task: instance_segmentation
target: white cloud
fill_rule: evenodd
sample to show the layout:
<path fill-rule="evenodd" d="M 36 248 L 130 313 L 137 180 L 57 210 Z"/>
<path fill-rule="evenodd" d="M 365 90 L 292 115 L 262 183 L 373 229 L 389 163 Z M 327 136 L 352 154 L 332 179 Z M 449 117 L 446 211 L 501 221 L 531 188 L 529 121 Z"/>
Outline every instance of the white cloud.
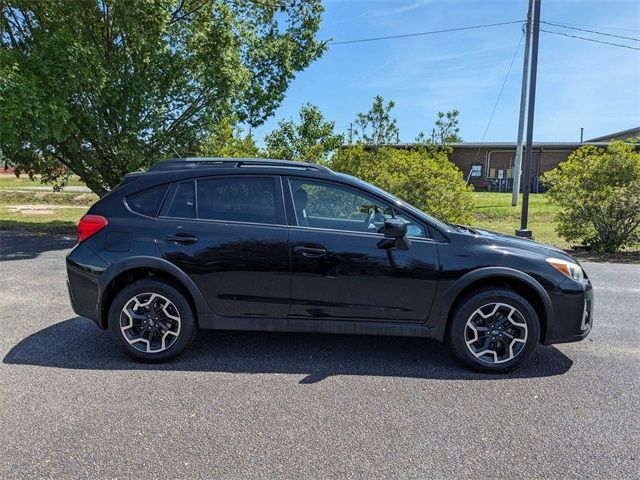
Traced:
<path fill-rule="evenodd" d="M 428 4 L 433 2 L 435 0 L 420 0 L 409 4 L 379 11 L 371 16 L 377 16 L 396 15 L 401 14 L 418 9 Z"/>

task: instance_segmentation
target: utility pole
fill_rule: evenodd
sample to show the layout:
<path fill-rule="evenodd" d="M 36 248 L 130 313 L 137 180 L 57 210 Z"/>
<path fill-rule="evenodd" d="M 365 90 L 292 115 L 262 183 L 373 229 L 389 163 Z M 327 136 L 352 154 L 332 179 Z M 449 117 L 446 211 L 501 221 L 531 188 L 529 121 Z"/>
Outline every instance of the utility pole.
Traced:
<path fill-rule="evenodd" d="M 349 145 L 353 144 L 353 123 L 351 122 L 348 129 L 349 133 Z"/>
<path fill-rule="evenodd" d="M 528 228 L 528 210 L 529 196 L 531 184 L 531 168 L 533 149 L 533 138 L 534 116 L 536 87 L 540 22 L 541 0 L 534 0 L 533 27 L 532 47 L 531 56 L 530 83 L 528 103 L 527 133 L 524 172 L 523 199 L 521 219 L 521 228 L 516 231 L 516 235 L 527 238 L 532 238 L 532 232 Z"/>
<path fill-rule="evenodd" d="M 513 175 L 512 202 L 512 206 L 517 206 L 519 197 L 522 166 L 522 151 L 524 131 L 528 81 L 529 71 L 529 62 L 530 42 L 532 30 L 532 14 L 533 0 L 529 0 L 527 15 L 527 22 L 525 26 L 525 45 L 523 67 L 521 94 L 519 119 L 515 162 Z"/>
<path fill-rule="evenodd" d="M 581 127 L 580 130 L 580 143 L 583 143 L 583 139 L 584 127 Z"/>

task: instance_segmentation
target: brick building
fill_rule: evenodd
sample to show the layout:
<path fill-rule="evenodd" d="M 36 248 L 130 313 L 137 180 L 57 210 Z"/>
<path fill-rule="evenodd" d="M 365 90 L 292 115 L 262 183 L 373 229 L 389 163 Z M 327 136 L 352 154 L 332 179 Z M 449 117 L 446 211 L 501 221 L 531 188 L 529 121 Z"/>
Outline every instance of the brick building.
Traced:
<path fill-rule="evenodd" d="M 513 181 L 513 167 L 515 162 L 516 144 L 507 142 L 488 142 L 482 143 L 462 142 L 452 144 L 453 152 L 448 156 L 462 171 L 467 181 L 473 185 L 477 191 L 512 191 Z M 583 143 L 559 142 L 534 142 L 531 169 L 531 192 L 540 192 L 540 177 L 546 172 L 557 167 L 559 163 L 566 160 L 571 153 L 581 146 L 588 144 L 605 148 L 609 142 L 588 142 Z"/>
<path fill-rule="evenodd" d="M 513 167 L 515 160 L 516 142 L 461 142 L 450 144 L 453 150 L 449 157 L 462 171 L 467 181 L 473 185 L 477 191 L 512 191 L 513 181 Z M 531 192 L 540 192 L 540 177 L 546 172 L 557 167 L 559 163 L 566 160 L 570 154 L 581 146 L 590 145 L 605 147 L 613 140 L 640 137 L 640 127 L 635 128 L 592 139 L 582 142 L 534 142 L 531 170 Z M 398 144 L 398 148 L 412 148 L 413 144 Z"/>

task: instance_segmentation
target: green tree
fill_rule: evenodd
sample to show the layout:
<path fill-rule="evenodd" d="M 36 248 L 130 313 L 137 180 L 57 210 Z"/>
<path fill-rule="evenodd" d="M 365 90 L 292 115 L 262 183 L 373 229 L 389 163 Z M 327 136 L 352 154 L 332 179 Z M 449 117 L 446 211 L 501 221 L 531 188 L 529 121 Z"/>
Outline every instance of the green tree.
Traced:
<path fill-rule="evenodd" d="M 234 116 L 242 123 L 254 127 L 264 122 L 281 102 L 291 79 L 323 53 L 326 44 L 316 39 L 323 9 L 320 0 L 208 0 L 86 0 L 62 1 L 0 0 L 0 150 L 23 171 L 44 171 L 51 180 L 64 174 L 64 167 L 80 176 L 94 192 L 103 194 L 118 183 L 126 172 L 146 167 L 163 157 L 192 154 L 198 151 L 215 126 L 225 117 Z"/>
<path fill-rule="evenodd" d="M 415 150 L 386 147 L 370 148 L 360 144 L 338 149 L 331 159 L 331 168 L 363 179 L 388 191 L 441 220 L 457 223 L 469 223 L 471 219 L 473 200 L 472 187 L 466 185 L 461 171 L 448 158 L 446 150 L 426 147 Z"/>
<path fill-rule="evenodd" d="M 418 143 L 445 145 L 451 143 L 461 142 L 462 140 L 459 134 L 459 111 L 454 109 L 455 110 L 447 111 L 446 113 L 439 111 L 435 122 L 435 126 L 432 130 L 430 138 L 422 131 L 417 134 L 415 141 Z"/>
<path fill-rule="evenodd" d="M 250 133 L 245 134 L 240 126 L 230 117 L 226 117 L 213 129 L 213 133 L 204 141 L 199 150 L 199 154 L 203 156 L 212 157 L 245 158 L 253 158 L 259 156 L 259 149 Z"/>
<path fill-rule="evenodd" d="M 568 241 L 578 241 L 598 251 L 615 252 L 626 246 L 631 246 L 640 241 L 640 154 L 637 150 L 637 144 L 614 141 L 605 149 L 587 145 L 580 148 L 571 154 L 567 161 L 561 163 L 558 167 L 544 175 L 543 182 L 550 187 L 548 193 L 550 200 L 560 206 L 558 233 Z"/>
<path fill-rule="evenodd" d="M 305 161 L 320 163 L 326 161 L 330 153 L 343 144 L 343 136 L 334 133 L 335 122 L 325 120 L 318 107 L 310 104 L 304 104 L 299 111 L 300 123 L 296 124 L 293 119 L 285 120 L 280 120 L 276 129 L 265 136 L 265 155 L 270 158 Z"/>
<path fill-rule="evenodd" d="M 379 145 L 399 143 L 399 130 L 397 126 L 397 120 L 393 117 L 391 112 L 395 106 L 395 102 L 391 100 L 385 105 L 383 97 L 378 94 L 374 99 L 371 109 L 366 113 L 358 113 L 354 122 L 356 126 L 353 133 L 358 143 L 363 143 L 373 145 Z"/>

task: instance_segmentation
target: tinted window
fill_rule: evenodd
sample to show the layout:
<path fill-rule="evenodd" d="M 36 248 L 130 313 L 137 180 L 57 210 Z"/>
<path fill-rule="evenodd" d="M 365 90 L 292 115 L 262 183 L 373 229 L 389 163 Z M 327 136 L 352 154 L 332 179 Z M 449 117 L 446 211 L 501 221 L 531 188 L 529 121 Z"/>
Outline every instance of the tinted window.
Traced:
<path fill-rule="evenodd" d="M 194 182 L 188 182 L 180 183 L 177 188 L 170 207 L 166 216 L 181 218 L 195 218 Z"/>
<path fill-rule="evenodd" d="M 393 211 L 389 206 L 362 194 L 358 191 L 345 186 L 321 182 L 293 179 L 290 183 L 293 198 L 294 208 L 298 225 L 318 228 L 375 233 L 380 233 L 386 219 L 394 217 L 403 220 L 407 225 L 408 235 L 416 237 L 426 237 L 424 228 L 405 215 Z"/>
<path fill-rule="evenodd" d="M 198 180 L 198 218 L 204 219 L 272 224 L 276 224 L 275 182 L 273 178 L 213 178 L 209 179 Z"/>
<path fill-rule="evenodd" d="M 159 185 L 127 196 L 127 204 L 131 210 L 137 213 L 153 217 L 157 215 L 159 208 L 169 185 Z"/>

